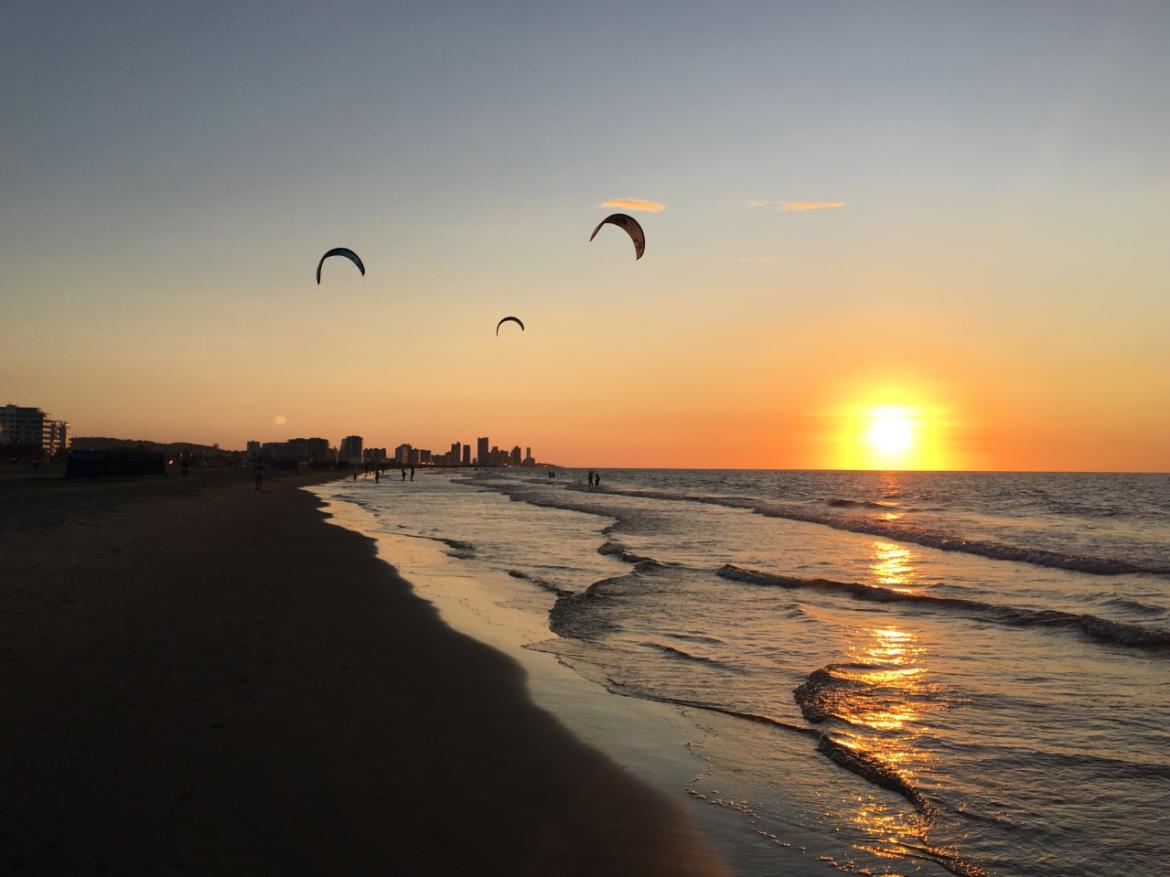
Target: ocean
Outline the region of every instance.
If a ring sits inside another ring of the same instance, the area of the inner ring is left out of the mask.
[[[599,488],[588,488],[584,470],[531,470],[419,471],[414,482],[338,482],[313,489],[337,508],[360,506],[366,531],[434,544],[469,580],[496,582],[486,600],[525,620],[524,649],[549,656],[621,703],[653,702],[680,715],[687,732],[676,756],[694,768],[671,792],[717,829],[720,848],[737,872],[795,874],[1138,875],[1166,873],[1170,856],[1170,634],[1170,475],[605,470]],[[443,587],[458,601],[464,579],[448,577]]]

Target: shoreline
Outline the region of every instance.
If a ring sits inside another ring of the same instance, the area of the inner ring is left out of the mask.
[[[760,871],[762,864],[755,856],[744,856],[744,844],[753,841],[752,830],[724,809],[709,807],[690,792],[692,782],[709,767],[694,746],[704,732],[682,707],[618,694],[540,646],[554,638],[543,615],[538,617],[509,600],[509,586],[517,587],[516,579],[479,569],[470,573],[440,539],[381,530],[370,512],[344,498],[324,496],[325,491],[314,491],[325,500],[331,523],[375,541],[380,559],[409,582],[415,594],[433,605],[446,625],[508,656],[523,669],[525,690],[533,702],[561,722],[577,737],[689,812],[702,835],[737,873]]]
[[[299,487],[336,477],[266,477],[265,492],[253,491],[248,474],[197,472],[189,478],[95,484],[9,482],[1,488],[0,544],[6,581],[0,589],[0,695],[12,708],[3,726],[0,869],[16,873],[160,871],[457,872],[726,874],[683,810],[580,741],[528,698],[522,669],[505,655],[451,629],[377,554],[372,540],[327,523],[319,500]]]
[[[705,840],[736,874],[804,873],[805,862],[778,864],[774,846],[763,841],[755,823],[730,807],[717,805],[695,791],[695,782],[711,769],[702,753],[711,715],[696,716],[691,708],[618,693],[543,645],[558,638],[548,627],[547,612],[534,613],[520,594],[528,585],[511,576],[481,568],[470,571],[459,554],[460,542],[452,543],[439,536],[421,536],[382,527],[373,511],[324,487],[312,491],[324,500],[331,523],[374,540],[381,560],[408,580],[417,595],[434,605],[443,621],[450,627],[507,655],[524,669],[527,695],[566,726],[572,733],[688,812]]]

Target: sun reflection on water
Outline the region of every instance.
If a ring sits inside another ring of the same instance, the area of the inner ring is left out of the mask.
[[[872,545],[873,551],[873,558],[869,565],[870,570],[879,586],[905,593],[911,592],[919,576],[914,566],[915,554],[910,548],[882,541],[874,541]]]
[[[868,628],[869,640],[853,651],[851,664],[835,668],[835,676],[856,684],[851,689],[854,696],[843,698],[837,707],[837,715],[852,725],[879,731],[901,730],[920,718],[919,698],[926,692],[925,669],[920,662],[926,651],[910,632],[891,627]],[[902,761],[897,752],[892,750],[881,753]]]
[[[927,662],[928,650],[913,630],[889,624],[860,630],[860,636],[849,650],[849,663],[835,666],[834,675],[846,682],[845,694],[836,705],[835,713],[852,727],[836,737],[842,745],[861,752],[919,792],[925,779],[935,773],[934,758],[915,741],[930,729],[927,723],[929,711],[945,705],[935,684],[930,681]],[[904,858],[909,845],[930,849],[927,839],[929,821],[923,812],[892,805],[872,796],[861,796],[852,812],[852,823],[870,839],[859,847],[877,855]],[[899,546],[881,546],[891,550],[887,556],[890,569],[904,561]]]

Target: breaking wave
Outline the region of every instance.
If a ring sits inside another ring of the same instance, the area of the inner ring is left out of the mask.
[[[758,572],[727,564],[716,571],[723,578],[757,585],[796,589],[810,589],[840,594],[858,600],[882,603],[900,603],[943,611],[951,611],[1006,625],[1028,627],[1054,627],[1078,630],[1091,638],[1123,646],[1154,650],[1170,650],[1170,630],[1159,627],[1107,620],[1090,614],[1079,614],[1057,610],[1037,610],[989,603],[976,600],[897,591],[881,587],[819,579],[806,579]]]
[[[1100,575],[1119,575],[1141,573],[1170,575],[1170,565],[1132,562],[1118,558],[1066,553],[987,540],[967,539],[954,534],[902,522],[824,513],[804,506],[765,503],[749,497],[699,495],[651,490],[625,490],[601,488],[601,494],[714,505],[747,510],[759,515],[817,524],[841,530],[879,536],[945,551],[961,552],[998,560],[1004,560]],[[839,507],[862,507],[888,510],[895,507],[887,503],[836,499],[827,504]],[[530,500],[537,504],[554,506],[558,504],[546,500]],[[577,506],[567,504],[559,507],[579,510]]]
[[[898,508],[897,504],[888,502],[855,500],[840,498],[827,500],[827,504],[832,507],[845,508],[862,508],[888,510]]]
[[[638,579],[636,572],[631,574],[604,579],[594,583],[584,591],[560,594],[549,613],[549,627],[552,632],[562,637],[590,641],[615,628],[614,624],[605,618],[604,605],[625,596]]]

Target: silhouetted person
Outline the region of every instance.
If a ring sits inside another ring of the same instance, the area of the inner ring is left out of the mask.
[[[376,484],[381,482],[380,481],[380,470],[375,470],[375,475],[374,479]]]
[[[415,476],[415,467],[411,466],[410,469],[410,481],[414,482],[413,481]]]
[[[407,476],[406,469],[402,467],[401,471],[402,481],[405,481]]]
[[[264,467],[261,461],[257,460],[254,464],[253,468],[255,488],[258,491],[262,489],[262,484]]]
[[[600,488],[600,477],[599,473],[594,473],[594,486]]]

